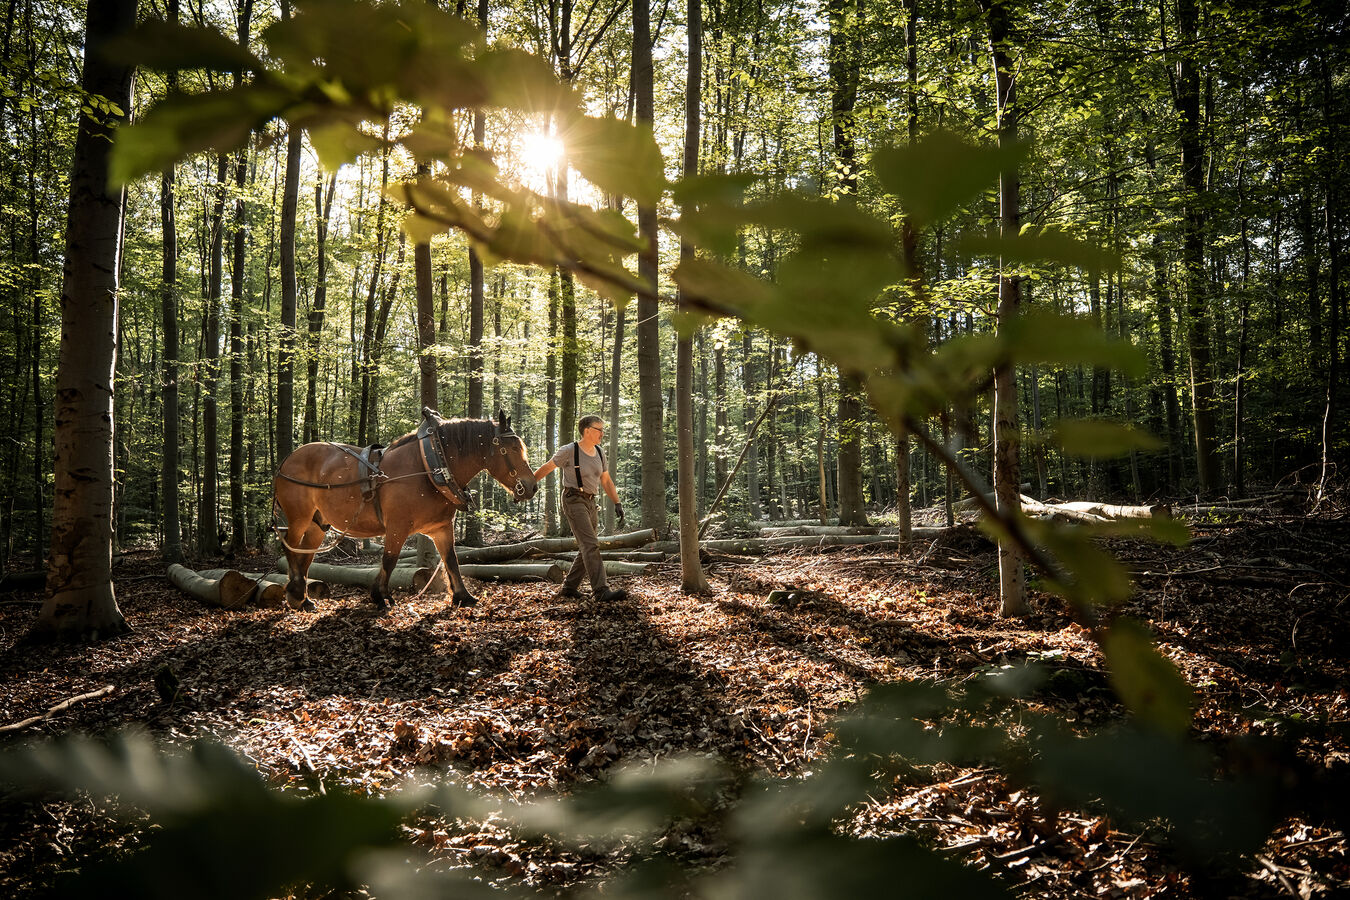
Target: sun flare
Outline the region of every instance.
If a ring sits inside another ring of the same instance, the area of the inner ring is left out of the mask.
[[[564,149],[561,141],[555,136],[540,132],[533,132],[523,135],[521,142],[521,156],[523,167],[529,175],[543,176],[556,168],[562,157]]]

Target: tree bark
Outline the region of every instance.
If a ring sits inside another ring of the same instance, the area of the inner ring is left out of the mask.
[[[1203,495],[1217,491],[1220,472],[1215,420],[1215,392],[1208,320],[1207,277],[1205,269],[1206,221],[1205,210],[1206,194],[1200,111],[1200,84],[1196,65],[1191,55],[1198,52],[1199,37],[1197,0],[1178,0],[1178,24],[1182,48],[1177,64],[1177,103],[1180,116],[1180,149],[1185,211],[1183,226],[1183,255],[1187,292],[1187,328],[1199,489]]]
[[[315,182],[316,241],[316,273],[313,302],[308,315],[308,331],[306,381],[306,403],[302,438],[304,442],[317,441],[319,432],[317,394],[320,340],[326,313],[327,273],[327,244],[333,199],[336,187],[337,173],[333,172],[329,176],[326,191],[321,177]]]
[[[999,514],[1008,517],[1020,515],[1020,442],[1015,369],[1011,363],[1003,363],[994,370],[995,407],[994,438],[994,484]],[[988,7],[990,42],[994,65],[998,108],[998,140],[1001,148],[1009,147],[1017,142],[1020,112],[1017,103],[1016,65],[1011,54],[1008,0],[995,0]],[[999,560],[1001,616],[1020,616],[1028,611],[1023,554],[1010,539],[1005,537],[999,541]],[[1000,229],[1004,238],[1016,238],[1020,228],[1020,180],[1016,171],[1004,171],[999,178]],[[1001,261],[997,317],[1000,332],[1010,327],[1020,311],[1020,285],[1018,279],[1008,273],[1008,263]]]
[[[177,239],[175,197],[175,168],[171,165],[162,173],[160,203],[162,238],[161,297],[161,324],[163,336],[161,503],[163,522],[162,560],[167,563],[181,563],[184,557],[179,509],[179,410],[178,378],[179,342],[177,280]],[[167,0],[168,24],[177,25],[179,18],[179,0]],[[178,73],[173,71],[166,74],[166,90],[171,94],[178,89]]]
[[[73,157],[61,299],[62,327],[56,390],[54,445],[55,490],[45,598],[33,633],[41,636],[71,638],[106,637],[130,630],[116,602],[111,576],[113,536],[113,380],[119,296],[118,272],[124,192],[109,189],[108,177],[112,130],[130,107],[132,66],[104,57],[104,46],[135,26],[136,0],[110,0],[87,4],[84,59],[81,87],[85,96],[103,96],[116,106],[118,114],[97,114],[87,105],[80,117]]]
[[[693,334],[680,334],[677,345],[676,382],[678,463],[677,474],[681,552],[682,588],[685,593],[706,593],[709,588],[699,557],[699,528],[695,470],[693,387]],[[688,59],[686,89],[684,159],[684,176],[689,179],[697,175],[699,165],[700,95],[702,75],[702,0],[687,0]],[[691,262],[695,255],[694,247],[682,239],[680,252],[682,264]]]
[[[657,300],[658,280],[658,242],[657,211],[654,206],[638,205],[638,229],[644,248],[638,255],[638,276],[644,287],[637,299],[638,322],[636,327],[638,346],[639,399],[641,422],[642,498],[642,525],[663,531],[666,524],[665,454],[660,353],[659,313]],[[636,120],[639,127],[654,128],[654,97],[652,47],[649,0],[634,0],[632,7],[633,32],[632,59]]]
[[[303,131],[292,123],[288,132],[280,227],[280,286],[281,298],[278,364],[276,442],[278,465],[290,454],[294,446],[294,367],[297,315],[297,282],[295,256],[295,241]],[[288,8],[284,14],[289,17]]]

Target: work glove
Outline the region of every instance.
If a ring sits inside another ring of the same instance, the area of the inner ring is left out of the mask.
[[[625,527],[626,522],[624,510],[621,503],[615,503],[614,505],[616,520],[619,527]]]

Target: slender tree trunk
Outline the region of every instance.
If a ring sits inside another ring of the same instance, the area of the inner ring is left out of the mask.
[[[218,483],[219,479],[218,402],[220,355],[220,315],[223,275],[224,206],[227,172],[227,158],[220,154],[217,165],[216,190],[210,221],[210,250],[207,306],[203,322],[202,376],[204,383],[201,401],[202,421],[202,469],[200,511],[198,517],[198,552],[207,556],[220,553]]]
[[[235,202],[233,219],[230,324],[230,464],[229,477],[231,501],[231,550],[240,553],[247,544],[247,534],[243,478],[244,447],[243,328],[244,312],[246,206],[243,198],[249,167],[247,146],[238,151],[235,162]],[[244,0],[238,12],[238,42],[247,51],[253,0]],[[242,73],[236,72],[233,79],[236,90],[242,85]]]
[[[658,301],[658,243],[657,212],[654,206],[638,205],[638,229],[644,248],[639,254],[638,275],[645,288],[638,294],[637,307],[638,321],[636,325],[638,348],[639,401],[641,420],[642,502],[642,526],[662,532],[666,528],[665,443],[662,425],[663,409]],[[650,128],[654,127],[654,97],[652,47],[649,0],[632,0],[633,33],[632,58],[636,121],[639,127]]]
[[[313,301],[308,316],[308,329],[306,383],[306,405],[302,440],[309,442],[317,441],[319,432],[317,394],[318,371],[320,358],[320,341],[326,313],[327,271],[327,242],[331,218],[332,203],[336,188],[337,172],[332,172],[325,191],[321,175],[315,182],[316,245],[316,276]]]
[[[233,227],[230,322],[230,455],[229,478],[231,502],[231,548],[233,552],[241,552],[246,544],[245,507],[243,483],[244,425],[243,356],[244,352],[242,324],[245,310],[244,290],[245,276],[245,207],[243,196],[247,172],[247,149],[241,149],[235,163],[235,180],[236,194]]]
[[[1178,0],[1178,25],[1183,46],[1177,65],[1178,106],[1181,120],[1180,133],[1181,164],[1185,202],[1183,249],[1187,291],[1187,328],[1199,489],[1202,494],[1211,494],[1217,490],[1220,469],[1215,426],[1215,392],[1208,320],[1207,279],[1205,268],[1206,191],[1201,133],[1200,81],[1192,54],[1197,52],[1199,38],[1197,0]]]
[[[294,367],[297,315],[297,282],[295,256],[295,238],[303,132],[292,124],[288,132],[280,227],[280,287],[281,299],[277,394],[276,453],[279,465],[290,454],[294,446]],[[283,5],[283,17],[289,18],[289,2]]]
[[[548,296],[548,308],[549,336],[546,355],[546,385],[547,399],[546,422],[546,440],[547,454],[550,460],[560,445],[557,427],[558,310],[558,286],[557,269],[550,273]],[[564,521],[560,527],[556,484],[558,476],[556,471],[548,474],[545,504],[545,533],[550,536],[559,534],[561,527],[567,527]],[[617,460],[617,456],[611,455],[611,460]]]
[[[749,447],[745,464],[747,484],[747,502],[749,519],[758,521],[762,518],[761,497],[758,458],[759,443],[757,437],[748,435]],[[755,388],[753,358],[753,334],[748,326],[742,332],[743,361],[742,365],[743,381],[743,389],[745,396],[745,421],[747,429],[756,415],[756,405],[753,400]]]
[[[816,355],[816,377],[818,422],[816,428],[816,451],[818,474],[818,512],[821,525],[828,525],[829,511],[827,477],[824,442],[825,438],[825,417],[824,384],[820,358]]]
[[[828,64],[832,95],[833,150],[838,194],[850,201],[857,193],[856,153],[854,113],[860,77],[860,45],[857,0],[828,0],[829,35]],[[867,521],[863,503],[861,477],[861,450],[862,432],[860,386],[857,380],[840,372],[839,380],[838,418],[836,430],[838,442],[837,463],[838,500],[841,525],[866,525]]]
[[[179,341],[177,287],[177,240],[175,198],[175,168],[171,165],[162,173],[160,204],[162,237],[161,314],[163,345],[161,505],[163,521],[163,536],[162,555],[164,563],[181,563],[184,557],[179,509],[179,405],[178,382]],[[167,0],[168,22],[177,26],[179,18],[179,0]],[[166,88],[170,94],[178,89],[178,72],[166,73]]]
[[[996,367],[994,374],[994,484],[998,510],[1004,517],[1020,514],[1020,444],[1015,369],[1009,362]],[[1016,65],[1011,54],[1008,0],[995,0],[988,8],[990,42],[994,65],[998,107],[998,139],[1000,147],[1009,147],[1018,140],[1020,110],[1017,104]],[[999,540],[999,559],[1001,614],[1005,616],[1024,615],[1028,610],[1024,564],[1021,552],[1010,540]],[[1017,172],[1007,171],[1000,174],[999,187],[1000,227],[1004,238],[1016,237],[1020,228],[1020,181]],[[1021,297],[1019,280],[1007,272],[1007,263],[1001,262],[997,319],[1000,332],[1009,327],[1020,312]]]
[[[682,589],[687,593],[706,593],[708,584],[700,562],[698,507],[695,479],[695,467],[693,397],[693,342],[691,334],[680,334],[677,345],[676,388],[678,455],[677,483],[678,487]],[[687,0],[688,63],[686,87],[684,162],[684,177],[691,178],[698,174],[700,125],[700,93],[702,77],[702,0]],[[681,241],[681,264],[691,262],[695,255],[694,247],[686,241]]]
[[[619,462],[619,429],[620,425],[619,406],[619,399],[622,387],[623,355],[626,309],[616,309],[612,368],[613,376],[613,384],[609,399],[609,463],[616,479]],[[614,527],[613,511],[611,507],[607,512],[607,524],[610,529]]]
[[[72,164],[61,303],[62,327],[55,402],[54,463],[55,488],[45,598],[33,633],[49,637],[107,637],[129,630],[116,601],[111,577],[113,538],[113,387],[119,295],[118,266],[125,193],[107,186],[112,131],[121,115],[95,119],[87,106],[80,116]],[[81,85],[84,95],[105,97],[119,110],[130,109],[132,66],[107,58],[102,51],[107,42],[130,30],[135,22],[136,0],[108,0],[87,5],[85,56]]]

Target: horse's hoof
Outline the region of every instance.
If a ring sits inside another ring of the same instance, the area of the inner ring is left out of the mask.
[[[466,608],[475,606],[478,602],[478,598],[470,594],[466,593],[462,595],[455,595],[454,600],[454,605],[458,607],[464,607]]]
[[[312,613],[317,611],[317,606],[311,599],[305,599],[299,607],[299,611],[304,612]]]

